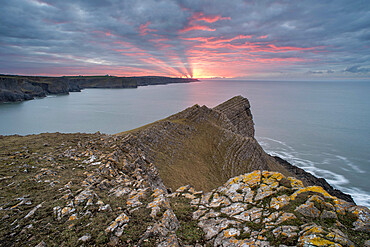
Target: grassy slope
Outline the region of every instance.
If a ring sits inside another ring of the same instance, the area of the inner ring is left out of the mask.
[[[247,144],[253,148],[249,159],[236,160],[235,165],[229,160],[225,159],[230,146],[236,142],[240,142],[241,136],[224,132],[228,132],[219,126],[217,122],[212,120],[206,121],[199,123],[187,119],[179,118],[175,115],[168,118],[128,131],[115,134],[119,136],[132,135],[135,140],[138,136],[140,138],[136,141],[154,151],[147,154],[158,169],[161,177],[167,187],[174,189],[185,184],[191,184],[197,190],[209,191],[221,185],[233,176],[252,171],[251,164],[255,160],[259,159],[258,155],[262,150],[254,139],[247,139]],[[286,175],[290,176],[293,175],[285,169],[274,162],[267,161],[268,169],[281,172]],[[158,143],[154,144],[144,138],[149,135],[155,139],[159,138]],[[237,155],[236,153],[231,153],[231,157]],[[256,150],[257,155],[252,153]]]

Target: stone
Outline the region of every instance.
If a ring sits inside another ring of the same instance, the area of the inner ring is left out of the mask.
[[[288,238],[292,238],[297,237],[298,234],[297,233],[299,230],[300,229],[296,226],[280,226],[278,227],[272,231],[274,235],[277,239],[279,237]]]
[[[345,237],[343,235],[332,232],[330,232],[330,233],[326,235],[326,238],[330,240],[340,244],[344,246],[355,246],[354,243]]]
[[[86,200],[91,198],[91,200],[94,196],[91,190],[85,190],[80,193],[80,194],[75,197],[75,204],[78,205],[85,201]]]
[[[177,189],[176,192],[181,193],[182,193],[190,189],[192,187],[189,185],[185,185],[187,186],[183,186]]]
[[[127,225],[128,224],[124,224],[122,227],[118,227],[115,232],[115,236],[119,237],[122,236],[124,229]]]
[[[61,214],[60,217],[63,218],[64,216],[69,214],[75,211],[75,209],[70,207],[65,207],[61,210]]]
[[[361,231],[370,232],[370,209],[364,206],[355,206],[350,209],[350,213],[351,212],[357,216],[358,218],[353,224],[353,225],[355,228],[355,230]]]
[[[212,200],[209,204],[209,207],[214,207],[214,208],[222,206],[227,206],[231,204],[230,200],[228,199],[224,196],[217,194],[219,193],[214,193]]]
[[[108,228],[106,228],[105,232],[107,233],[112,232],[118,227],[123,225],[125,223],[129,222],[129,217],[124,213],[121,214],[110,224]]]
[[[326,246],[335,247],[342,247],[342,246],[332,241],[326,239],[322,237],[318,236],[314,234],[315,235],[308,235],[299,237],[297,246],[300,247],[308,247],[313,246],[322,247]]]
[[[43,241],[42,241],[37,245],[34,247],[47,247],[47,244]]]
[[[283,213],[279,212],[274,212],[272,213],[267,217],[264,219],[263,223],[272,222],[270,221],[274,221]]]
[[[111,206],[108,204],[104,205],[99,207],[99,211],[112,211]]]
[[[319,217],[320,213],[320,211],[315,207],[313,202],[305,202],[307,203],[303,204],[295,209],[295,212],[297,212],[301,214],[306,217],[315,218]]]
[[[292,188],[297,189],[303,188],[304,186],[302,182],[302,181],[299,180],[293,177],[289,177],[287,178],[291,183]]]
[[[289,204],[290,198],[286,195],[281,195],[283,196],[273,197],[270,202],[270,207],[277,210]]]
[[[206,209],[199,209],[193,212],[193,217],[192,215],[193,220],[197,220],[202,216],[209,210]]]
[[[129,206],[135,208],[133,207],[137,207],[141,205],[143,205],[142,204],[139,199],[145,197],[145,193],[147,189],[138,189],[140,190],[135,191],[137,190],[132,191],[129,195],[129,197],[126,203]]]
[[[78,239],[78,241],[85,242],[89,241],[91,239],[91,235],[89,234],[87,234],[83,236]]]
[[[30,217],[34,215],[37,210],[38,209],[42,207],[43,203],[42,203],[38,205],[31,210],[24,218],[25,219]]]
[[[322,228],[323,227],[316,225],[314,223],[304,227],[303,230],[298,234],[303,236],[310,235],[323,235],[327,234],[327,231]]]
[[[168,199],[163,195],[165,194],[161,194],[157,196],[156,196],[154,200],[147,205],[147,208],[151,208],[151,214],[150,214],[152,218],[155,218],[162,208],[163,209],[169,209],[170,207],[170,205]]]
[[[201,216],[200,220],[205,220],[211,218],[215,218],[221,215],[221,213],[219,212],[215,212],[215,211],[211,209],[211,210],[202,217]]]
[[[167,209],[163,215],[161,222],[164,227],[166,228],[170,231],[176,231],[180,225],[180,224],[176,216],[172,210],[171,209]]]
[[[73,214],[69,217],[68,221],[78,220],[77,219],[77,214]]]
[[[170,233],[165,239],[165,240],[161,242],[156,246],[161,247],[176,247],[180,246],[176,235],[175,233]]]
[[[112,190],[111,189],[111,193],[113,193],[116,197],[120,197],[124,195],[129,194],[131,191],[131,189],[127,187],[119,187],[117,188],[116,188]]]
[[[258,208],[254,207],[251,209],[243,212],[238,215],[234,215],[233,217],[240,220],[247,221],[253,221],[257,219],[261,218],[262,214],[262,208]]]
[[[277,226],[278,225],[288,220],[292,220],[296,219],[296,216],[294,214],[290,213],[288,213],[284,212],[278,219],[276,222]]]
[[[225,238],[229,238],[237,236],[241,235],[240,234],[240,230],[239,230],[235,228],[230,228],[225,230],[224,229],[223,234]]]
[[[256,201],[262,200],[263,199],[267,197],[272,195],[273,194],[277,192],[273,191],[271,187],[265,184],[261,184],[257,191],[257,193],[254,199]]]
[[[223,230],[225,229],[230,225],[235,225],[239,224],[235,221],[224,219],[211,218],[211,219],[204,220],[199,222],[198,225],[198,226],[202,228],[205,234],[205,238],[208,240],[212,238],[218,234]]]
[[[228,216],[232,216],[240,213],[244,211],[246,207],[246,204],[240,203],[234,203],[229,206],[221,208],[221,212],[228,215]]]
[[[323,210],[320,216],[320,218],[325,219],[337,219],[337,216],[335,212],[331,211]]]

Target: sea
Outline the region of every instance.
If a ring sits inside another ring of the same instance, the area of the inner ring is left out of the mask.
[[[60,132],[64,133],[77,132],[91,133],[98,132],[112,134],[132,129],[169,116],[195,104],[213,107],[236,95],[241,95],[249,99],[256,130],[256,138],[267,153],[278,156],[307,171],[316,176],[325,178],[334,187],[352,195],[357,204],[370,207],[370,81],[262,81],[227,79],[206,79],[198,82],[140,87],[136,89],[87,89],[67,95],[51,96],[24,102],[0,104],[0,135],[24,135],[48,132]]]

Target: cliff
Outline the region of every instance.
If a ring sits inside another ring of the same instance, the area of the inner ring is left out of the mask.
[[[338,191],[328,191],[314,183],[323,179],[312,178],[298,168],[265,153],[254,138],[253,120],[248,100],[239,95],[214,108],[196,105],[165,119],[137,129],[115,135],[96,134],[45,134],[25,136],[0,136],[0,246],[198,246],[370,246],[370,210],[334,196]]]
[[[319,179],[304,171],[286,162],[282,163],[265,153],[254,137],[254,126],[249,101],[241,96],[237,96],[211,109],[205,106],[196,105],[167,118],[131,131],[118,134],[130,145],[139,147],[148,159],[157,166],[162,179],[168,187],[174,189],[184,184],[192,184],[196,189],[208,191],[223,184],[231,177],[256,170],[278,171],[287,176],[292,176],[301,179],[306,186],[315,185],[323,186],[330,194],[353,203],[352,197],[334,189],[324,179]]]
[[[0,75],[0,102],[10,102],[28,100],[32,99],[35,97],[44,97],[49,94],[67,94],[70,92],[78,92],[86,88],[135,88],[139,86],[154,85],[173,83],[183,83],[195,81],[197,79],[161,77],[124,77],[102,76],[91,76],[83,77],[85,76],[69,77],[49,77],[27,76],[18,76]]]

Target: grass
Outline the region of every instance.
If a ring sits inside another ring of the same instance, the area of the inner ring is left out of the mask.
[[[193,245],[197,243],[201,244],[205,244],[204,233],[202,229],[198,227],[197,222],[192,219],[192,215],[195,209],[190,206],[190,200],[186,198],[182,197],[176,197],[171,199],[171,206],[178,219],[180,223],[180,227],[176,232],[176,234],[183,246],[184,245]]]
[[[87,233],[92,234],[92,239],[89,244],[99,244],[107,240],[106,236],[100,236],[109,223],[123,211],[116,208],[125,205],[121,198],[109,197],[105,191],[95,190],[101,200],[110,204],[113,210],[98,214],[97,208],[91,208],[94,218],[78,215],[78,220],[69,223],[66,219],[58,221],[54,215],[53,208],[57,206],[64,207],[67,201],[61,198],[67,193],[60,190],[70,181],[74,182],[70,188],[72,194],[76,195],[82,188],[81,183],[86,177],[85,172],[91,172],[97,167],[82,165],[83,155],[80,161],[74,161],[63,155],[66,150],[76,149],[75,154],[80,155],[87,150],[95,149],[103,153],[111,153],[111,147],[102,145],[100,136],[92,134],[62,134],[58,133],[23,136],[0,136],[0,206],[3,210],[0,210],[0,246],[21,246],[25,243],[35,247],[42,239],[50,246],[60,245],[65,246],[75,246],[77,239]],[[10,209],[22,201],[16,198],[27,196],[31,201],[32,205],[22,204]],[[24,218],[35,206],[43,203],[31,218]],[[77,212],[83,212],[83,206],[75,206]]]

